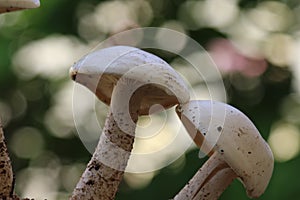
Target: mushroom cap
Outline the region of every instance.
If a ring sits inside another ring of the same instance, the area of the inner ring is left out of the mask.
[[[141,115],[148,114],[149,108],[155,104],[159,104],[165,108],[171,107],[179,103],[185,103],[189,101],[189,92],[182,77],[167,63],[160,58],[154,55],[134,47],[126,46],[115,46],[95,51],[85,56],[72,66],[70,70],[70,74],[73,80],[85,86],[95,93],[99,99],[110,106],[112,94],[114,87],[121,78],[127,80],[136,81],[137,85],[142,86],[146,85],[149,87],[144,87],[147,91],[141,102],[139,113]]]
[[[274,162],[273,155],[269,146],[262,137],[259,132],[249,118],[240,111],[230,105],[220,102],[205,100],[203,101],[193,101],[177,107],[177,113],[182,120],[189,133],[194,130],[197,130],[197,135],[193,134],[194,140],[197,141],[202,141],[196,145],[202,144],[207,147],[212,147],[213,152],[219,152],[224,160],[235,172],[243,184],[247,191],[248,196],[253,198],[258,197],[264,192],[272,175]],[[204,152],[208,154],[210,152]]]
[[[12,11],[17,10],[27,9],[36,8],[40,6],[40,1],[38,0],[0,0],[0,13]]]

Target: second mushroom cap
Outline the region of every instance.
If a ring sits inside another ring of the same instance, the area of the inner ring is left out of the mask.
[[[247,190],[248,197],[258,197],[264,192],[272,175],[274,162],[273,155],[268,145],[262,137],[259,132],[249,118],[240,111],[230,105],[220,102],[204,100],[205,101],[191,101],[188,103],[177,107],[177,113],[191,136],[195,142],[206,154],[210,154],[213,152],[218,152],[224,161],[228,164],[241,180]]]

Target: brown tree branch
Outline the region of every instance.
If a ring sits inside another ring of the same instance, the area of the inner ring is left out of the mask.
[[[13,193],[14,186],[13,185],[13,173],[8,151],[6,145],[3,131],[1,121],[0,122],[0,195],[1,199],[12,197]]]

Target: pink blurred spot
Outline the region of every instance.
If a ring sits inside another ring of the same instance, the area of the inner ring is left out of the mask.
[[[250,77],[255,77],[260,75],[264,73],[267,67],[267,63],[264,58],[259,57],[255,58],[251,57],[247,57],[246,55],[241,54],[238,50],[229,40],[225,39],[216,39],[208,45],[209,52],[212,58],[220,70],[225,73],[239,72],[244,75]]]

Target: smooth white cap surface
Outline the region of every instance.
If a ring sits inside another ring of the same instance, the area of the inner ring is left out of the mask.
[[[160,58],[154,55],[134,47],[124,46],[115,46],[95,51],[85,56],[71,67],[70,72],[73,80],[84,85],[97,95],[98,98],[109,105],[111,101],[111,97],[114,87],[121,78],[124,80],[136,81],[138,86],[150,85],[149,90],[143,98],[139,113],[142,115],[147,114],[150,107],[155,104],[159,104],[166,108],[171,107],[179,103],[185,103],[189,101],[189,92],[184,81],[171,66]]]

